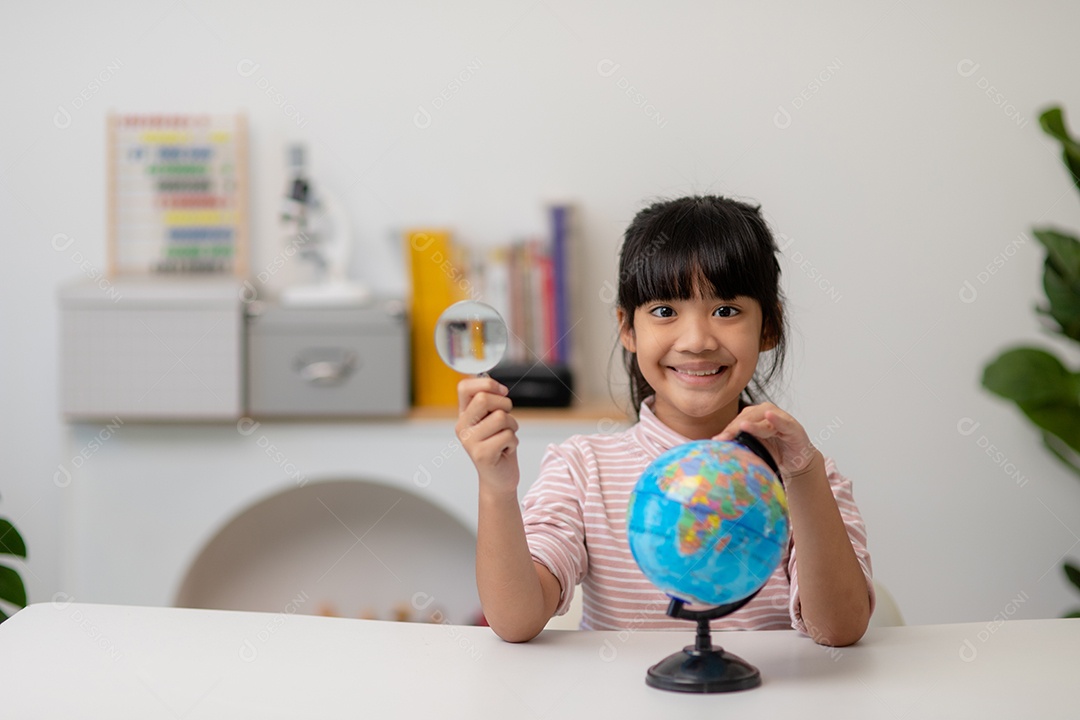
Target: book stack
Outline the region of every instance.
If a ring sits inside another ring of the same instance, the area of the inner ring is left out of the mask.
[[[530,238],[484,249],[455,245],[446,231],[409,234],[413,268],[414,342],[427,345],[422,352],[414,348],[415,403],[422,406],[435,396],[434,385],[445,381],[446,373],[458,374],[430,366],[430,360],[441,365],[433,347],[434,322],[445,308],[457,300],[468,298],[485,302],[497,310],[508,326],[508,348],[503,363],[489,374],[511,388],[510,398],[519,406],[569,406],[573,394],[570,367],[573,320],[571,310],[572,207],[563,203],[548,207],[548,231],[545,237]],[[457,396],[438,402],[452,405]],[[437,237],[440,242],[427,244],[429,237]]]
[[[507,245],[469,253],[469,276],[477,284],[472,298],[488,303],[502,315],[509,328],[508,364],[541,363],[553,365],[569,365],[571,328],[569,283],[570,206],[557,205],[549,208],[549,233],[547,237],[519,240]]]

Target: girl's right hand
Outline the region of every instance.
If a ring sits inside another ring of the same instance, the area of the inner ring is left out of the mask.
[[[506,387],[489,377],[466,378],[458,383],[459,417],[455,427],[456,434],[478,471],[481,490],[516,493],[520,475],[516,452],[518,445],[517,422],[511,414],[512,404]]]

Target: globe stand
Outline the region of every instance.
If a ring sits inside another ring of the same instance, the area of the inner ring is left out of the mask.
[[[758,669],[741,658],[725,651],[720,647],[712,645],[710,621],[727,615],[740,609],[753,599],[764,588],[764,584],[748,596],[737,601],[698,611],[686,610],[684,600],[672,597],[666,614],[673,618],[697,621],[697,631],[695,644],[665,658],[647,671],[646,682],[649,686],[671,691],[690,693],[712,693],[731,692],[755,688],[761,685],[761,675]],[[778,466],[766,448],[758,439],[746,432],[741,432],[733,439],[763,460],[783,483]]]
[[[697,621],[697,632],[695,644],[669,656],[647,670],[646,682],[649,686],[671,691],[691,693],[720,693],[750,689],[761,685],[761,676],[758,669],[741,658],[711,644],[710,621],[729,614],[741,608],[757,595],[760,588],[748,597],[738,601],[699,611],[686,610],[684,600],[672,598],[667,611],[668,616]]]

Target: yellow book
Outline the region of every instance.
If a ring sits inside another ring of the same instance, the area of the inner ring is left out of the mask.
[[[413,388],[413,404],[417,407],[457,407],[456,385],[464,376],[445,365],[437,353],[434,342],[436,323],[443,311],[452,304],[467,298],[469,283],[449,233],[445,230],[428,229],[405,232],[405,251],[410,260],[411,289],[411,345]]]

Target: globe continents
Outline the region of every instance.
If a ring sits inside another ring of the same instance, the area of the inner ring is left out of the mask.
[[[666,594],[686,602],[707,605],[722,605],[746,598],[762,586],[777,567],[789,542],[789,527],[786,498],[783,487],[773,470],[757,455],[739,443],[704,440],[683,444],[662,454],[645,469],[631,495],[628,508],[628,539],[635,560],[648,579]]]

